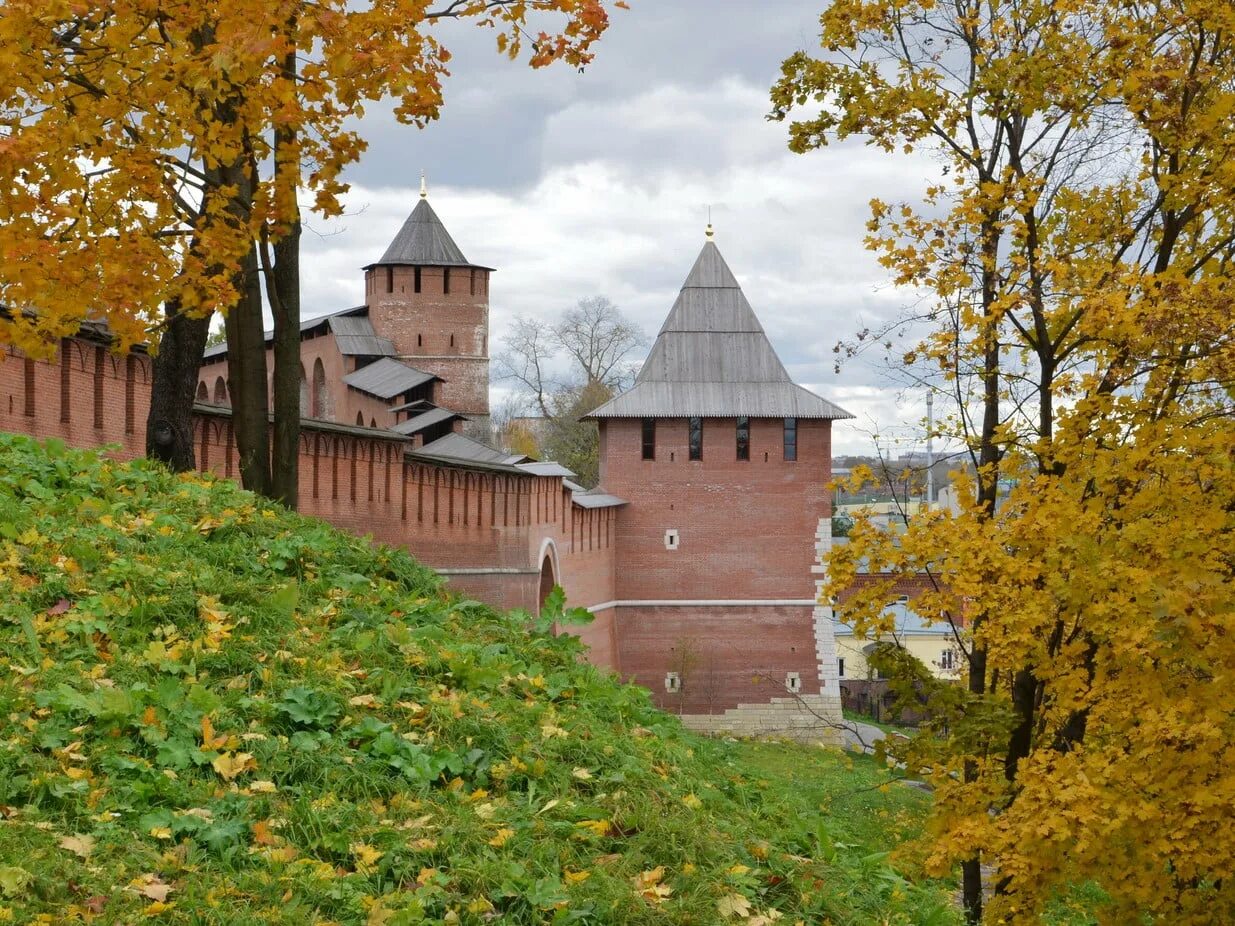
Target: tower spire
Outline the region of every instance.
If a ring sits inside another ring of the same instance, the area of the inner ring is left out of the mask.
[[[425,171],[422,169],[421,173],[420,190],[419,194],[421,199],[427,199],[427,185]]]
[[[707,207],[708,220],[705,231],[705,236],[708,241],[712,240],[714,236],[713,227],[711,219],[711,214],[712,210],[710,204]]]

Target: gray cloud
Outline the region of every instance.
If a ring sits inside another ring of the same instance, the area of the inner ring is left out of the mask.
[[[361,266],[377,258],[414,204],[420,168],[428,170],[432,204],[470,259],[499,268],[491,292],[495,344],[516,314],[551,316],[585,295],[606,293],[653,336],[703,242],[706,206],[711,203],[718,243],[794,378],[862,416],[857,426],[837,425],[836,452],[862,452],[870,447],[868,419],[912,442],[922,411],[912,396],[904,400],[880,363],[863,360],[833,373],[833,344],[864,326],[894,318],[912,295],[895,289],[862,242],[869,198],[916,198],[933,168],[925,159],[886,155],[849,142],[801,157],[785,148],[785,126],[767,123],[768,89],[784,56],[814,40],[818,11],[811,3],[778,0],[753,7],[730,0],[693,0],[669,3],[642,0],[616,20],[584,75],[560,67],[534,73],[494,56],[491,35],[468,29],[449,42],[455,57],[442,120],[423,132],[394,124],[388,107],[374,107],[361,125],[371,149],[352,172],[347,216],[326,224],[318,220],[305,240],[305,313],[316,314],[362,301]]]

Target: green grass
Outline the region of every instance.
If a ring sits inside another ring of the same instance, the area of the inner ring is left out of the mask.
[[[577,640],[546,636],[526,614],[506,614],[450,596],[433,574],[407,557],[274,507],[226,483],[0,435],[0,921],[70,923],[464,924],[759,923],[951,923],[946,886],[909,881],[890,866],[885,851],[918,826],[923,798],[897,787],[881,792],[887,774],[870,762],[805,747],[725,743],[696,737],[651,705],[646,693],[584,664]]]

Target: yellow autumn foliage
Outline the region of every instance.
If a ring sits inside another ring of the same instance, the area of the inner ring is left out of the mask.
[[[912,608],[926,619],[949,624],[966,668],[964,685],[941,684],[890,646],[880,656],[903,696],[926,700],[934,721],[912,742],[890,748],[896,758],[928,774],[937,790],[925,859],[936,874],[960,867],[970,922],[1037,923],[1050,905],[1086,883],[1106,895],[1095,913],[1104,923],[1235,923],[1235,830],[1227,824],[1235,786],[1235,316],[1235,7],[1226,0],[1038,0],[998,4],[835,0],[821,17],[823,54],[790,56],[773,94],[773,118],[792,119],[789,146],[801,152],[856,135],[892,157],[919,151],[932,178],[920,204],[873,202],[867,242],[896,283],[912,288],[915,315],[839,346],[842,358],[887,342],[915,381],[932,387],[946,414],[936,432],[973,465],[955,484],[956,505],[912,518],[902,533],[859,522],[831,557],[828,595],[846,595],[859,568],[888,578],[859,588],[842,606],[858,632],[888,632],[884,606],[898,577],[909,577],[929,587]],[[923,334],[899,344],[893,330],[907,325]]]

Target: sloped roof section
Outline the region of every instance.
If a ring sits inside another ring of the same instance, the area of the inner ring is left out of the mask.
[[[519,464],[519,468],[535,475],[542,476],[561,476],[567,478],[576,474],[561,464],[551,461],[533,461]]]
[[[785,417],[835,419],[852,417],[848,412],[792,382],[734,276],[714,242],[708,240],[696,260],[632,388],[591,413],[590,418],[631,417]]]
[[[301,321],[300,332],[302,336],[320,327],[324,330],[328,328],[333,332],[339,334],[334,325],[337,319],[345,321],[358,316],[364,316],[367,323],[368,306],[357,306]],[[203,360],[210,363],[227,354],[227,346],[225,342],[206,348],[203,354]],[[265,330],[263,334],[265,345],[270,347],[273,341],[273,330]],[[370,323],[368,334],[374,334]]]
[[[389,399],[404,393],[439,377],[412,367],[389,357],[384,357],[342,378],[346,385],[381,399]]]
[[[409,435],[415,434],[431,426],[447,421],[458,419],[467,420],[464,416],[446,409],[438,407],[433,407],[404,421],[392,425],[390,429],[402,434]]]
[[[511,472],[519,472],[515,465],[526,461],[526,457],[512,455],[493,449],[460,434],[450,433],[418,449],[410,452],[413,456],[445,461],[502,467]]]
[[[473,266],[466,258],[426,199],[422,197],[376,265],[418,265]]]
[[[337,315],[330,317],[328,323],[331,331],[335,336],[340,353],[346,356],[363,356],[392,357],[398,354],[392,341],[377,335],[367,315]]]

